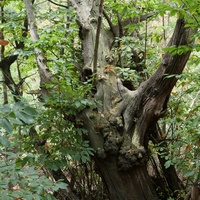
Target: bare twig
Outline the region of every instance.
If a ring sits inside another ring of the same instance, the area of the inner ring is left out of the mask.
[[[107,21],[110,27],[111,32],[112,32],[114,37],[116,37],[116,34],[114,30],[112,22],[109,16],[108,15],[105,11],[106,10],[103,10],[103,14]]]
[[[184,199],[185,200],[190,200],[191,196],[191,189],[186,195]]]
[[[122,21],[121,22],[122,27],[124,27],[130,24],[136,24],[140,22],[142,22],[153,16],[155,13],[156,12],[152,12],[148,13],[139,17],[138,19],[138,17],[132,18],[127,18]],[[116,35],[116,30],[119,29],[119,24],[116,25],[115,26],[114,24],[113,29]]]
[[[154,12],[150,12],[146,14],[141,16],[140,18],[140,22],[144,21],[151,17],[156,13]]]
[[[148,23],[146,19],[145,24],[145,44],[144,57],[144,66],[146,66],[146,59],[147,45],[147,35],[148,27]]]
[[[57,6],[63,7],[67,9],[70,7],[60,4],[53,2],[55,1],[49,0],[47,1]]]
[[[119,37],[123,37],[124,33],[123,35],[123,26],[121,18],[118,11],[117,12],[118,25],[119,31]]]
[[[36,74],[38,72],[36,72],[32,74],[24,77],[23,79],[22,77],[17,85],[17,87],[21,87],[25,80],[30,77]]]

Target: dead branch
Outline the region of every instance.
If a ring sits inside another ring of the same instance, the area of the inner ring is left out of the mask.
[[[96,37],[94,51],[94,55],[93,70],[95,77],[97,72],[97,68],[98,52],[99,42],[101,27],[102,20],[103,6],[104,0],[102,0],[100,1],[99,10],[99,15],[97,25]]]

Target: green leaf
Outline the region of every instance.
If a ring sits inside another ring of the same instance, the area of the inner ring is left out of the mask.
[[[185,176],[186,177],[192,176],[196,173],[194,171],[188,171],[184,174]]]
[[[80,109],[81,105],[80,101],[75,101],[75,104],[78,109],[79,107]]]
[[[87,157],[83,155],[81,158],[82,163],[85,163],[89,160],[88,157]]]
[[[15,112],[16,117],[21,120],[26,124],[33,124],[34,122],[34,120],[32,116],[25,114],[27,113],[21,112]]]
[[[176,75],[174,74],[169,75],[165,74],[164,79],[167,79],[176,77]]]
[[[25,109],[24,108],[24,104],[22,102],[18,102],[14,104],[13,109],[14,111],[19,110]]]
[[[196,167],[199,168],[200,166],[200,160],[196,163]]]
[[[126,5],[122,11],[122,15],[125,15],[127,12],[127,7]]]
[[[61,189],[67,189],[67,185],[68,186],[66,183],[62,182],[57,182],[56,185]],[[60,180],[58,181],[62,181],[64,180]]]
[[[25,196],[25,199],[28,200],[33,200],[33,195],[28,194],[28,195]]]
[[[2,119],[1,122],[2,127],[6,130],[7,133],[11,134],[13,130],[13,125],[6,119]]]
[[[44,195],[44,199],[47,200],[56,200],[56,198],[50,194],[48,193]]]
[[[0,142],[5,148],[9,147],[10,142],[9,141],[6,137],[1,136],[0,138]]]
[[[22,111],[28,115],[34,116],[38,114],[38,113],[35,108],[29,107],[27,107]]]
[[[8,120],[14,124],[19,125],[23,125],[23,124],[19,119],[11,117],[8,117]]]
[[[172,163],[171,160],[167,160],[169,161],[165,162],[165,165],[164,165],[166,169],[170,167]]]
[[[7,104],[3,105],[3,107],[1,109],[1,110],[3,113],[7,113],[11,112],[10,106]]]

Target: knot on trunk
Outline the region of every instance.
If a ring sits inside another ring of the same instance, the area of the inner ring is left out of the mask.
[[[99,158],[103,159],[106,158],[107,155],[106,154],[105,150],[102,148],[98,148],[96,152],[96,154]]]
[[[87,26],[80,25],[79,30],[79,38],[82,40],[84,40],[89,32],[90,28]]]
[[[119,126],[119,128],[123,127],[123,121],[122,116],[119,116],[119,117],[111,115],[109,119],[110,125],[115,127],[118,128]]]
[[[120,170],[128,170],[132,168],[133,166],[138,165],[144,165],[147,161],[148,160],[147,157],[145,150],[136,148],[136,147],[132,145],[122,146],[119,152],[118,163]]]
[[[84,67],[81,73],[81,79],[84,81],[89,81],[90,80],[91,82],[92,78],[92,73],[93,75],[92,69],[88,67]]]
[[[112,130],[107,136],[104,143],[104,148],[105,152],[113,155],[114,154],[118,154],[118,152],[122,143],[123,139],[124,138],[120,136],[112,133]]]

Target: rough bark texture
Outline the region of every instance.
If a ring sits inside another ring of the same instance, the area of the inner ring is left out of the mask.
[[[119,169],[116,158],[114,157],[110,157],[104,160],[99,160],[96,162],[100,168],[99,170],[104,178],[104,179],[109,190],[109,199],[113,200],[117,199],[124,200],[130,199],[131,200],[142,200],[151,199],[155,200],[159,198],[157,198],[151,185],[151,182],[148,176],[147,169],[146,171],[146,166],[136,166],[132,169],[123,171],[124,170],[119,170]]]
[[[191,199],[194,200],[200,200],[200,184],[198,183],[194,183],[191,190]]]
[[[110,192],[110,199],[117,200],[129,199],[136,200],[148,200],[157,199],[148,177],[146,169],[146,163],[147,159],[146,152],[148,133],[152,125],[165,113],[167,106],[167,102],[171,91],[177,80],[175,76],[166,79],[166,75],[177,75],[181,73],[191,53],[186,51],[184,54],[171,56],[170,53],[165,53],[162,61],[156,72],[152,75],[150,79],[141,84],[137,90],[131,91],[124,87],[122,83],[116,76],[115,71],[115,67],[108,62],[110,55],[110,41],[114,39],[102,27],[99,39],[99,43],[96,86],[97,91],[94,97],[97,107],[92,110],[88,109],[81,115],[84,122],[84,127],[89,131],[89,140],[92,147],[96,150],[95,160]],[[97,26],[98,8],[99,4],[92,1],[77,0],[79,1],[70,1],[76,10],[79,17],[79,21],[81,28],[81,33],[83,41],[83,47],[85,68],[89,68],[93,71],[93,61],[96,31]],[[168,46],[176,46],[187,45],[191,43],[189,38],[192,33],[190,29],[183,28],[187,22],[183,19],[178,19],[176,25],[173,35]],[[106,66],[109,66],[109,70],[107,70]]]

